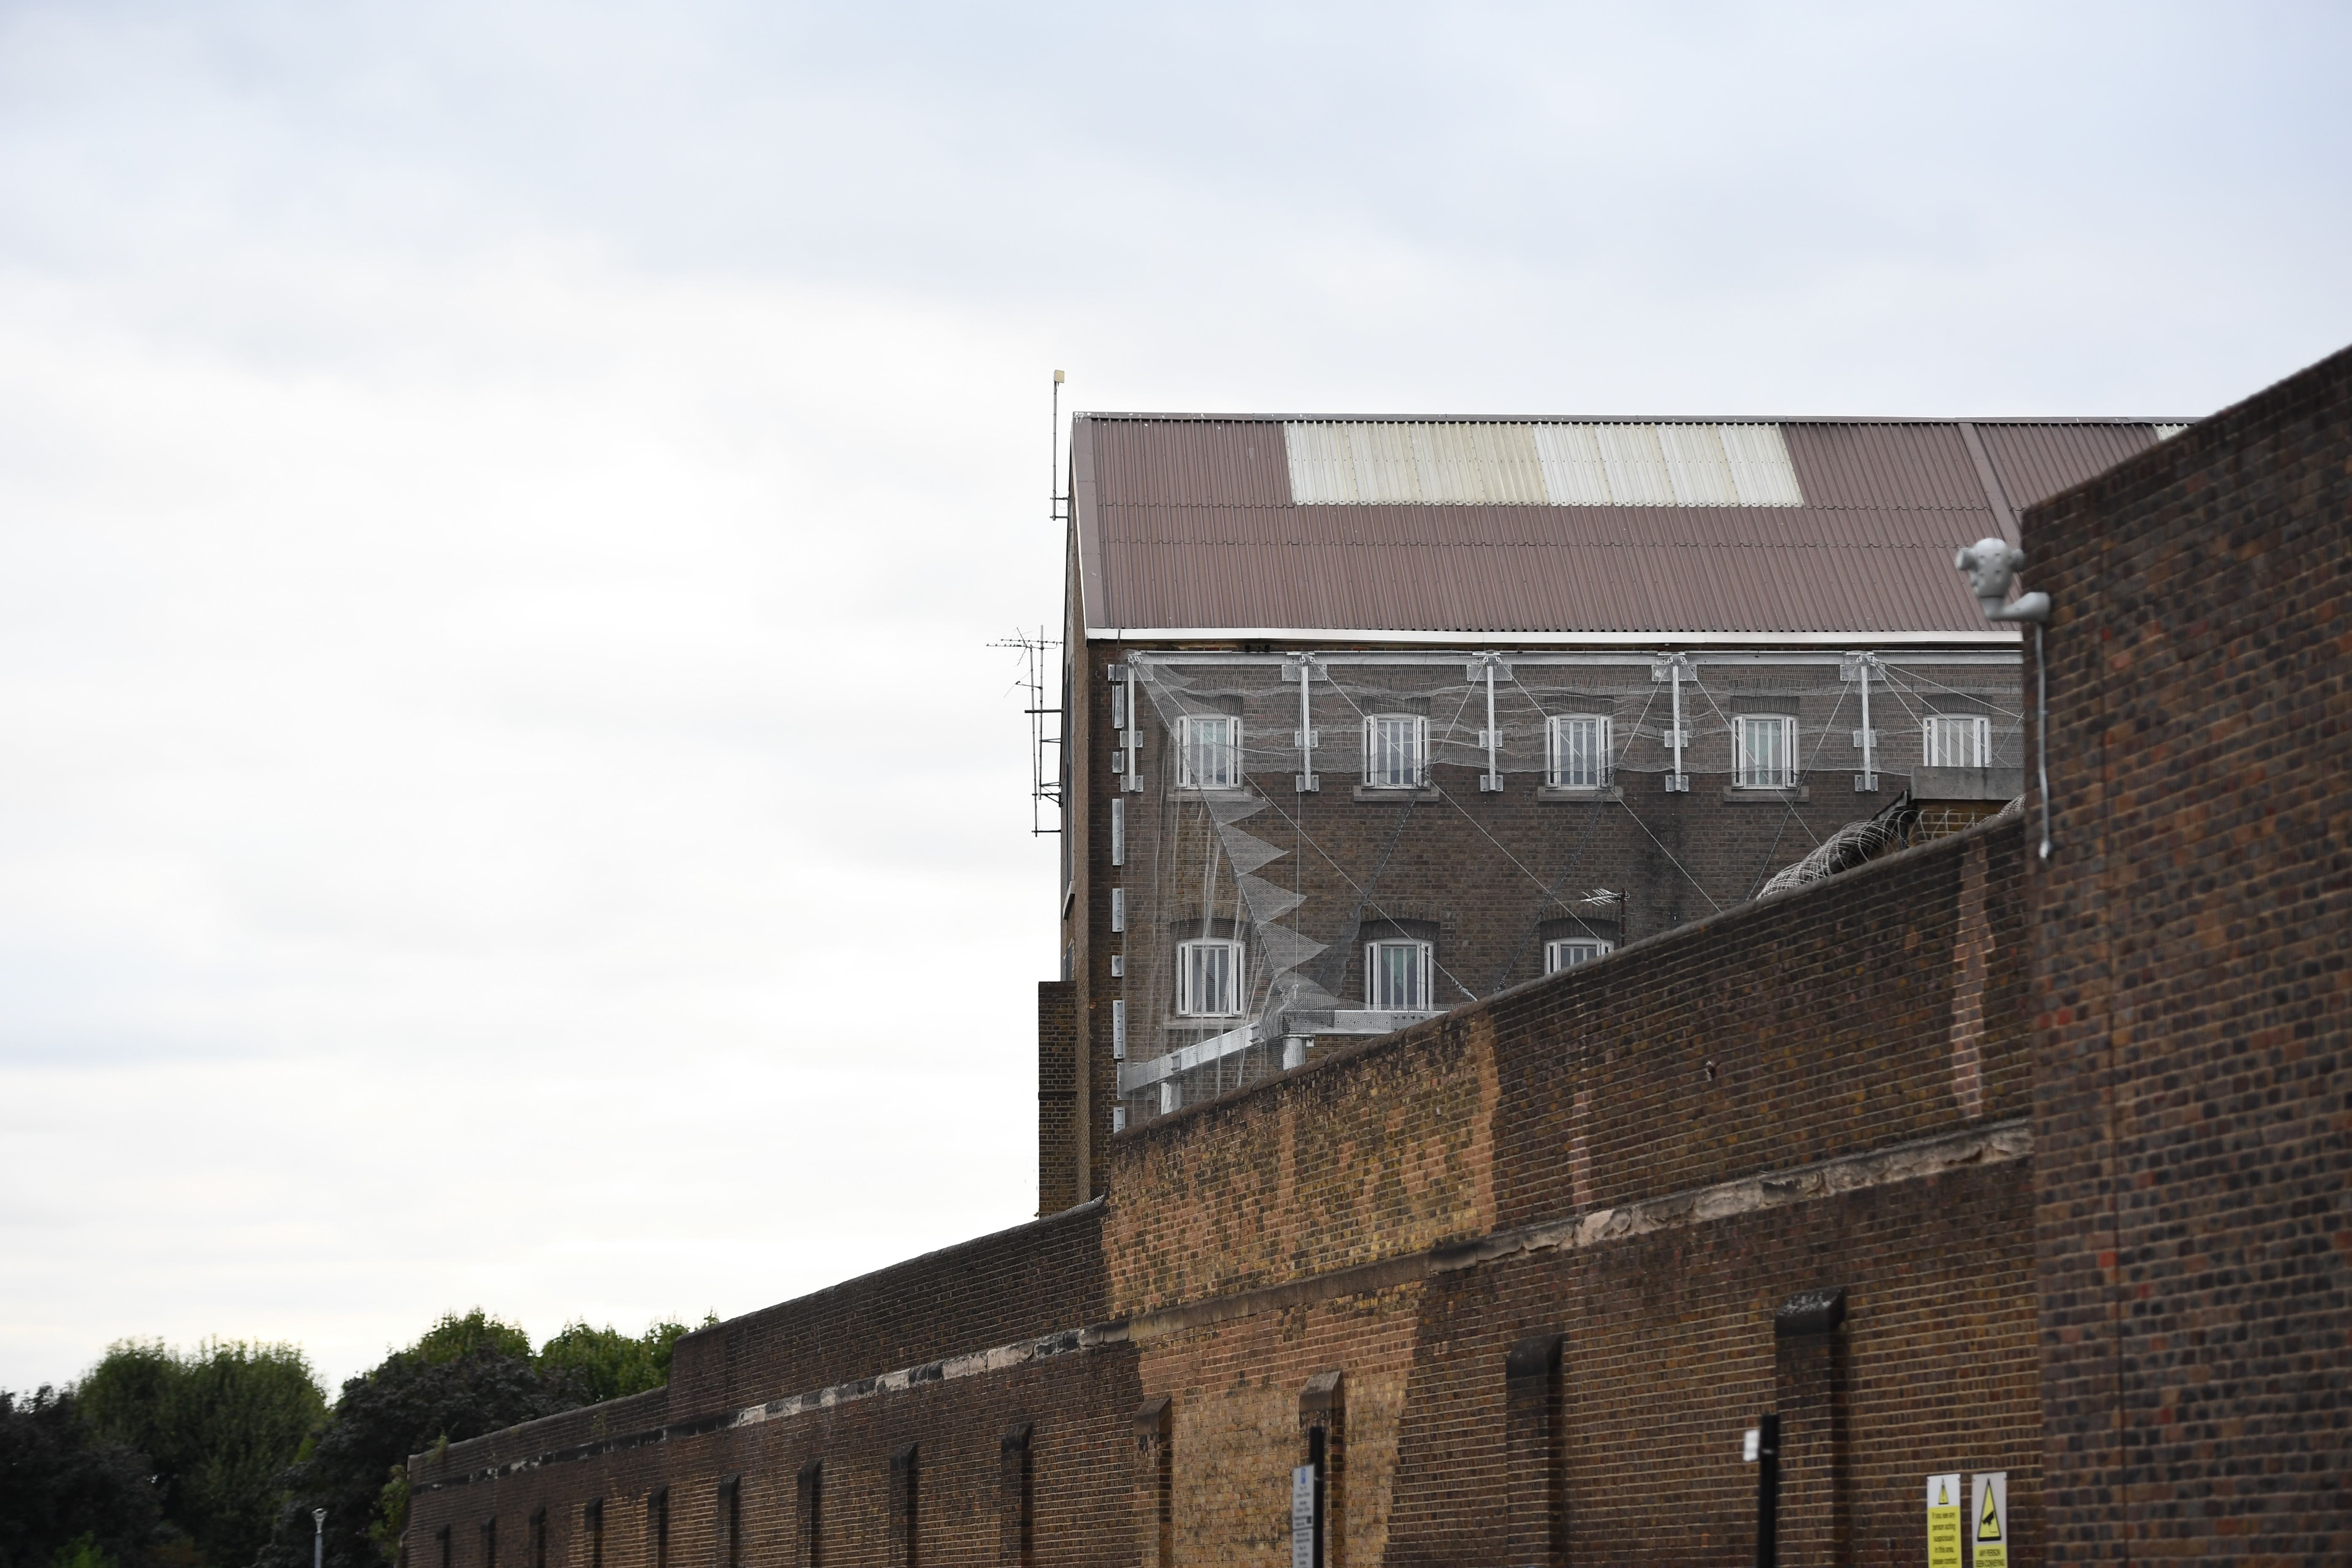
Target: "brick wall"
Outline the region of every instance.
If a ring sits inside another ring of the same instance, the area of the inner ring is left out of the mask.
[[[1785,1561],[1906,1562],[1917,1554],[1917,1479],[1933,1468],[2009,1470],[2022,1563],[2038,1546],[2029,1143],[2022,1118],[2019,827],[2010,816],[1762,905],[1748,906],[1109,1140],[1108,1198],[696,1333],[679,1343],[669,1388],[417,1457],[411,1568],[436,1568],[445,1527],[452,1568],[491,1568],[480,1526],[493,1521],[503,1568],[536,1568],[530,1542],[563,1568],[936,1563],[1285,1563],[1291,1468],[1323,1457],[1330,1567],[1497,1561],[1516,1540],[1538,1562],[1738,1560],[1752,1546],[1755,1471],[1739,1462],[1739,1432],[1769,1408],[1786,1420]],[[1783,1308],[1816,1290],[1837,1289],[1842,1316],[1791,1337]]]
[[[1038,1215],[1054,1215],[1082,1200],[1078,1192],[1079,1074],[1076,984],[1070,981],[1041,982],[1038,988]]]
[[[1104,1316],[1099,1205],[961,1245],[694,1333],[678,1342],[667,1388],[510,1429],[412,1459],[411,1568],[440,1568],[440,1531],[449,1530],[450,1568],[488,1568],[480,1524],[495,1521],[499,1568],[530,1568],[530,1521],[544,1511],[549,1564],[594,1568],[599,1516],[605,1568],[781,1568],[805,1562],[812,1517],[822,1563],[903,1563],[908,1540],[919,1563],[997,1563],[1008,1520],[1017,1531],[1024,1479],[1035,1563],[1125,1563],[1124,1541],[1106,1542],[1087,1522],[1126,1507],[1128,1416],[1138,1400],[1132,1352],[1115,1343],[1088,1350],[1038,1342]],[[1008,1490],[1005,1438],[1024,1434]],[[656,1551],[663,1508],[667,1510],[667,1552]],[[730,1553],[726,1521],[740,1522]],[[976,1363],[948,1360],[993,1351]]]
[[[2346,1053],[2352,787],[2352,353],[2341,353],[2027,514],[2028,586],[2049,592],[2050,779],[2056,852],[2033,886],[2041,1005],[2035,1113],[2046,1449],[2053,1547],[2072,1560],[2114,1562],[2229,1557],[2273,1563],[2352,1559],[2352,1068]]]
[[[2021,845],[2014,816],[1782,899],[1742,909],[1132,1131],[1113,1142],[1106,1234],[1111,1310],[1128,1321],[1146,1398],[1166,1398],[1177,1562],[1286,1562],[1282,1505],[1309,1380],[1337,1372],[1346,1398],[1346,1556],[1351,1563],[1500,1562],[1531,1485],[1553,1486],[1560,1554],[1526,1561],[1731,1562],[1752,1549],[1755,1471],[1738,1462],[1740,1431],[1776,1405],[1786,1422],[1785,1560],[1909,1563],[1924,1552],[1918,1487],[1935,1470],[2009,1472],[2018,1563],[2038,1561],[2041,1535],[2028,1111]],[[1557,1358],[1535,1400],[1549,1451],[1514,1451],[1510,1363],[1529,1342]],[[1843,1321],[1815,1336],[1776,1335],[1775,1311],[1801,1291],[1843,1289]],[[2008,1141],[1937,1163],[1926,1151]]]

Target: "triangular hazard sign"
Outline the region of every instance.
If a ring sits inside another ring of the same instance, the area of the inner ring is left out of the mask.
[[[1948,1484],[1939,1479],[1936,1507],[1947,1507],[1953,1506],[1948,1494]]]
[[[1996,1506],[1997,1495],[1993,1488],[1987,1486],[1983,1493],[1983,1506],[1975,1538],[1979,1542],[2000,1542],[2002,1538],[2001,1523]]]

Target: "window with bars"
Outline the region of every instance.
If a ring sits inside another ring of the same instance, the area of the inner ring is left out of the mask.
[[[1371,1011],[1414,1012],[1430,1010],[1433,952],[1431,944],[1422,941],[1379,941],[1366,944],[1366,1005]]]
[[[1743,715],[1734,718],[1735,785],[1739,788],[1784,789],[1794,786],[1795,720],[1780,715]]]
[[[1204,789],[1232,789],[1241,787],[1239,764],[1240,728],[1238,718],[1217,716],[1189,716],[1179,719],[1180,786]]]
[[[1591,961],[1612,951],[1612,944],[1606,941],[1586,937],[1549,941],[1545,946],[1545,973],[1549,974]]]
[[[1548,725],[1548,783],[1554,788],[1601,789],[1611,784],[1611,720],[1601,715],[1565,715],[1550,717]]]
[[[1375,788],[1420,788],[1427,783],[1427,720],[1421,716],[1375,714],[1364,720],[1365,785]]]
[[[1187,942],[1179,944],[1177,1012],[1182,1016],[1233,1016],[1242,1012],[1243,945],[1238,942],[1220,939]]]
[[[1990,721],[1986,717],[1967,715],[1930,715],[1924,720],[1923,759],[1925,766],[1981,768],[1990,765]]]

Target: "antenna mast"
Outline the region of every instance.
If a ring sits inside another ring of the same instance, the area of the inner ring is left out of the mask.
[[[1049,638],[1041,625],[1034,637],[1024,631],[988,646],[1021,651],[1023,658],[1022,673],[1014,684],[1024,693],[1024,714],[1029,719],[1033,773],[1033,836],[1060,833],[1063,799],[1059,751],[1064,742],[1066,718],[1061,706],[1046,706],[1045,698],[1050,669],[1048,650],[1061,647],[1061,639]],[[1055,368],[1052,378],[1051,481],[1049,488],[1049,519],[1066,523],[1068,495],[1063,488],[1059,454],[1059,394],[1066,378],[1064,371]],[[1049,805],[1056,811],[1056,826],[1044,826],[1043,813]],[[1049,746],[1057,753],[1049,768],[1046,755]]]

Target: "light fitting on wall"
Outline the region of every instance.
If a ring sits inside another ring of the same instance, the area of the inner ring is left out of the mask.
[[[1968,574],[1972,590],[1988,622],[2026,622],[2033,625],[2036,647],[2037,695],[2037,769],[2042,823],[2040,856],[2045,862],[2052,854],[2050,796],[2047,772],[2047,685],[2042,631],[2052,611],[2052,599],[2046,593],[2026,593],[2010,601],[2017,570],[2026,560],[2023,551],[2001,539],[1989,537],[1957,552],[1955,568]]]

